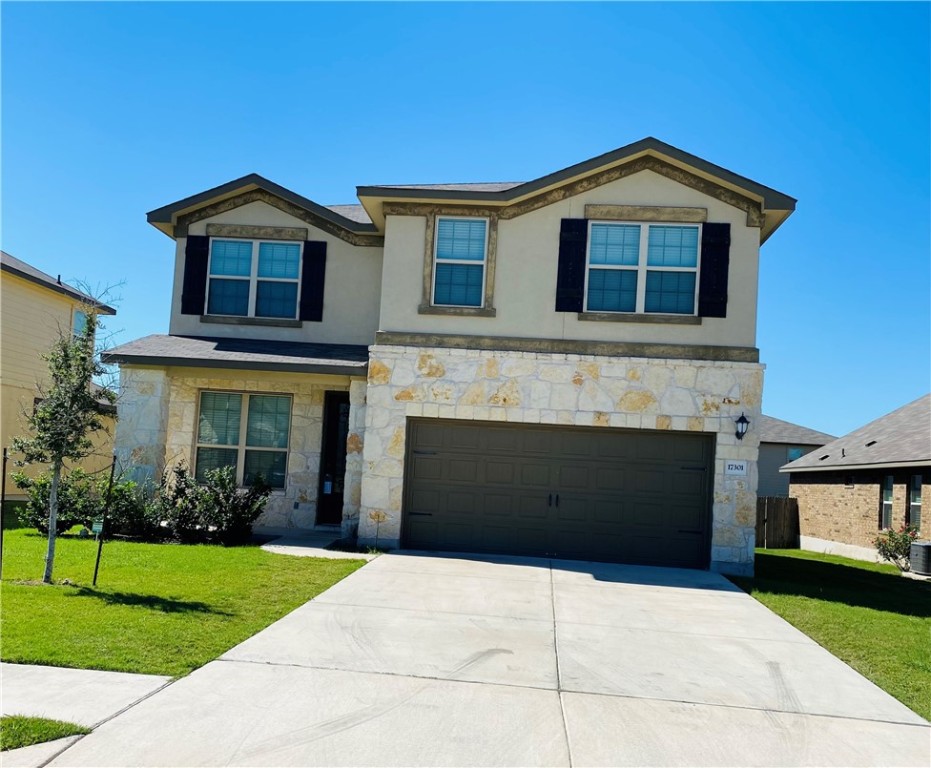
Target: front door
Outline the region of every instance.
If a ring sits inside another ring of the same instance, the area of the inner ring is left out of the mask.
[[[322,444],[316,525],[337,525],[341,523],[343,503],[343,488],[346,464],[346,454],[350,407],[348,392],[333,392],[327,391],[325,395]]]

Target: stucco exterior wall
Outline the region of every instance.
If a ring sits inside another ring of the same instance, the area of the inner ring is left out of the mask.
[[[759,474],[760,478],[758,492],[758,496],[789,497],[789,475],[785,473],[780,473],[779,468],[789,462],[788,452],[790,448],[802,448],[806,454],[820,446],[795,444],[773,443],[764,443],[760,444],[759,461]]]
[[[38,393],[37,385],[48,383],[48,364],[42,358],[62,334],[71,334],[74,311],[83,308],[81,302],[3,271],[0,275],[0,324],[3,330],[0,343],[0,447],[9,447],[13,437],[29,435],[24,414],[31,412]],[[93,453],[79,463],[82,468],[91,472],[105,469],[111,462],[115,422],[113,418],[106,417],[107,431],[95,435]],[[18,490],[8,476],[7,489],[9,498],[20,498]],[[33,466],[26,469],[27,474],[34,475],[46,467]],[[17,469],[11,461],[18,457],[11,452],[10,473]]]
[[[912,475],[923,474],[923,485],[931,484],[931,467],[909,469],[842,472],[791,473],[790,494],[798,499],[801,536],[873,549],[873,541],[880,531],[881,486],[885,475],[892,474],[894,478],[893,491],[892,528],[898,530],[906,521],[908,501],[908,484]],[[927,492],[921,522],[920,538],[931,539],[931,512],[927,508]]]
[[[752,573],[757,479],[758,434],[751,425],[759,421],[763,372],[759,364],[607,357],[376,345],[371,348],[367,397],[359,534],[361,543],[375,543],[377,520],[379,544],[397,547],[400,539],[406,445],[406,419],[410,417],[704,432],[715,434],[711,560],[713,569],[731,573]],[[748,475],[741,477],[725,475],[724,464],[728,458],[748,461]],[[742,412],[752,421],[744,441],[737,441],[733,422]]]
[[[760,229],[747,226],[747,213],[651,171],[643,171],[520,216],[498,221],[496,271],[494,290],[495,317],[464,317],[418,314],[421,301],[427,219],[423,216],[391,215],[387,217],[382,283],[384,295],[392,299],[382,302],[379,329],[389,331],[603,341],[641,342],[754,347],[755,338]],[[576,313],[557,313],[555,307],[560,224],[562,218],[584,218],[586,204],[695,207],[708,209],[707,221],[732,224],[727,318],[702,318],[699,325],[673,325],[644,322],[596,322],[579,319]]]
[[[177,239],[169,332],[173,335],[191,335],[230,338],[274,339],[284,341],[354,344],[365,345],[372,343],[377,328],[382,269],[382,248],[355,246],[263,202],[253,202],[194,223],[188,232],[193,235],[206,235],[208,224],[228,224],[307,229],[309,240],[325,241],[327,245],[326,276],[324,295],[323,318],[321,322],[304,322],[297,328],[201,322],[201,315],[185,315],[180,312],[187,237]]]
[[[284,528],[313,528],[316,516],[325,391],[350,391],[350,377],[183,368],[151,369],[122,366],[124,412],[117,438],[117,449],[121,467],[138,480],[157,480],[163,470],[182,461],[192,467],[196,442],[199,393],[204,390],[288,394],[293,396],[286,484],[284,489],[273,491],[263,515],[256,525]]]

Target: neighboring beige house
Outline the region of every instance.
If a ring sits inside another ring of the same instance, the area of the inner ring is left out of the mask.
[[[123,392],[117,450],[123,463],[148,476],[181,459],[201,474],[212,466],[233,465],[244,484],[261,474],[276,488],[261,524],[274,527],[340,526],[365,544],[444,550],[510,553],[707,568],[730,573],[752,573],[763,375],[756,343],[759,248],[795,209],[794,199],[650,137],[530,182],[359,187],[360,205],[324,207],[253,174],[149,212],[148,220],[176,242],[169,335],[142,338],[113,350],[108,359],[120,363]],[[735,424],[742,414],[750,421],[746,437],[738,440]]]
[[[38,394],[37,385],[48,381],[48,364],[41,356],[50,350],[60,333],[78,333],[83,329],[88,307],[93,305],[101,315],[114,315],[116,310],[97,301],[92,297],[4,252],[0,252],[0,368],[0,437],[3,447],[9,447],[13,437],[29,433],[23,415],[31,410]],[[111,419],[107,435],[99,435],[93,454],[80,463],[86,471],[97,471],[111,464],[114,425]],[[9,498],[21,498],[19,491],[8,478],[7,493]],[[8,473],[15,470],[12,461],[16,456],[11,452]],[[29,467],[28,472],[37,472],[41,468]]]
[[[789,475],[779,472],[782,466],[805,455],[829,442],[833,441],[835,437],[815,430],[763,414],[761,418],[760,426],[759,471],[758,496],[785,497],[789,496]]]
[[[860,428],[785,466],[782,470],[790,479],[790,495],[798,499],[801,548],[875,560],[874,538],[884,529],[897,529],[906,524],[916,526],[922,539],[931,539],[931,516],[922,512],[922,489],[931,482],[931,394],[922,397]]]

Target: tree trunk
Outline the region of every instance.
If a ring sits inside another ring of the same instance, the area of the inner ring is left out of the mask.
[[[58,492],[63,464],[58,460],[54,464],[50,491],[49,508],[48,546],[47,550],[45,570],[43,581],[49,585],[52,581],[52,576],[54,561],[57,530],[58,496]]]

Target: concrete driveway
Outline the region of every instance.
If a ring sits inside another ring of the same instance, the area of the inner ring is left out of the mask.
[[[63,766],[332,765],[526,765],[928,765],[931,760],[931,732],[927,723],[720,576],[704,572],[517,558],[437,557],[414,553],[382,556],[258,635],[108,722],[64,752],[51,764]]]

